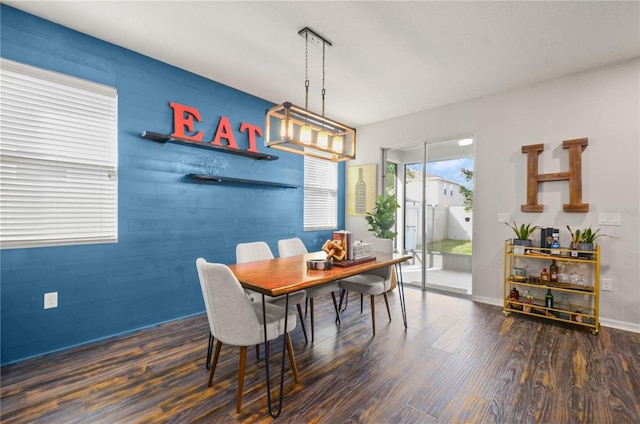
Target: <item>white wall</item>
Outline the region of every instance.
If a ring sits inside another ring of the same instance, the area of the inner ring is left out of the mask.
[[[602,276],[613,280],[614,291],[601,293],[601,318],[606,325],[640,331],[640,197],[640,60],[635,60],[437,108],[358,128],[357,158],[349,165],[380,162],[380,148],[414,144],[423,141],[440,140],[462,134],[474,134],[475,149],[473,229],[474,235],[473,291],[475,300],[502,305],[502,281],[503,240],[513,237],[506,225],[497,223],[498,212],[507,212],[520,223],[525,222],[561,229],[561,240],[565,246],[569,237],[566,227],[598,226],[598,213],[615,212],[621,214],[622,226],[605,226],[602,231],[619,239],[601,238]],[[589,138],[589,145],[582,154],[583,178],[583,202],[591,204],[589,213],[564,213],[561,205],[568,202],[568,182],[546,182],[539,185],[538,203],[545,205],[542,213],[520,213],[520,205],[526,203],[526,155],[521,153],[521,146],[542,143],[546,150],[539,155],[539,173],[568,172],[568,151],[562,148],[562,140]],[[346,216],[346,226],[358,239],[367,237],[365,221],[360,217]]]

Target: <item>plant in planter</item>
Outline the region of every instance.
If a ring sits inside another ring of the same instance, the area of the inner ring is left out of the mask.
[[[574,233],[567,224],[567,228],[571,234],[572,242],[570,248],[579,251],[574,254],[572,252],[572,256],[576,256],[588,258],[592,258],[592,255],[588,253],[580,253],[583,252],[594,251],[594,244],[596,239],[603,236],[612,238],[616,238],[605,234],[599,233],[600,229],[593,231],[590,226],[583,229],[576,229]]]
[[[378,195],[372,212],[366,212],[365,218],[369,226],[368,230],[372,232],[376,238],[381,238],[392,239],[396,237],[398,233],[391,230],[396,222],[396,215],[397,209],[401,207],[397,202],[396,194],[391,194],[386,196]],[[395,267],[391,267],[392,274],[389,292],[395,289],[396,285],[396,280]]]
[[[526,225],[523,224],[518,226],[514,219],[513,224],[504,223],[508,226],[514,231],[517,237],[513,239],[514,251],[515,254],[525,254],[525,247],[532,247],[532,242],[529,238],[534,231],[541,227],[537,226],[532,227],[530,223]]]
[[[391,230],[396,222],[396,210],[401,207],[397,202],[396,194],[385,196],[379,195],[372,211],[366,213],[365,218],[369,226],[368,230],[372,232],[376,238],[381,238],[392,239],[396,237],[398,233]]]

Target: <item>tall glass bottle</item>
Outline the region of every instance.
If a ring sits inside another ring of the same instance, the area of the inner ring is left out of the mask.
[[[545,295],[545,307],[549,308],[553,308],[553,300],[554,300],[552,292],[551,294],[551,289],[548,289],[548,291]]]
[[[553,259],[549,271],[549,281],[552,282],[558,282],[558,266],[556,263],[555,259]]]
[[[363,178],[363,168],[359,168],[359,173],[358,180],[355,187],[355,213],[363,216],[366,212],[366,184]]]

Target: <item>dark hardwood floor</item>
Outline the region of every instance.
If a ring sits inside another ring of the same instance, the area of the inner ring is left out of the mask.
[[[640,334],[605,328],[596,337],[588,331],[523,316],[503,317],[500,308],[463,299],[407,288],[409,330],[404,332],[397,293],[389,295],[393,320],[389,324],[382,299],[378,299],[376,337],[372,337],[369,305],[360,316],[358,300],[352,300],[339,328],[335,325],[331,298],[316,299],[316,341],[306,345],[299,327],[292,334],[301,383],[296,385],[287,359],[284,409],[276,422],[305,423],[640,423]],[[223,346],[212,389],[207,387],[208,372],[204,367],[208,330],[205,314],[132,334],[1,368],[1,419],[3,423],[112,423],[273,422],[267,411],[264,361],[257,362],[253,347],[248,357],[242,413],[235,413],[239,348]],[[281,355],[279,342],[271,347],[276,357],[271,369],[276,373]]]

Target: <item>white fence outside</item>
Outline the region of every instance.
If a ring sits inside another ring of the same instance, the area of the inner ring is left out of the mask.
[[[472,213],[465,212],[463,206],[451,206],[443,205],[441,206],[427,206],[427,218],[426,223],[427,229],[426,236],[428,241],[436,241],[448,239],[457,240],[472,240]],[[422,221],[421,217],[422,211],[419,204],[412,205],[407,203],[406,207],[405,226],[405,249],[410,250],[415,250],[416,246],[421,245],[423,240]]]

